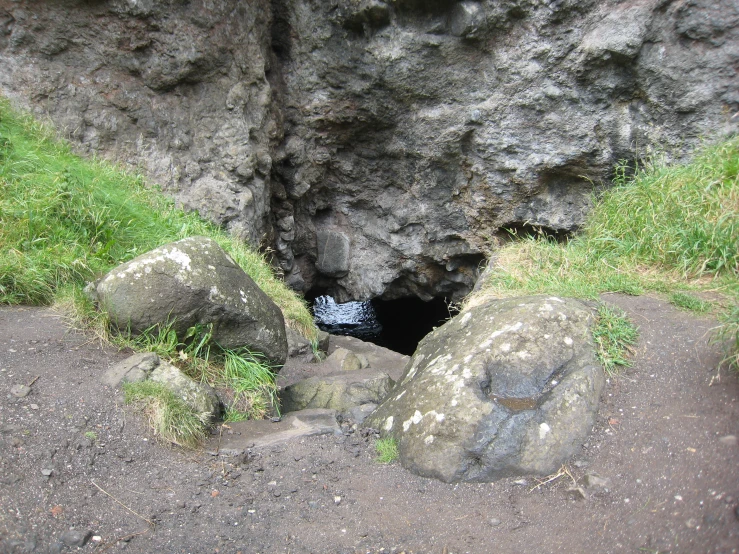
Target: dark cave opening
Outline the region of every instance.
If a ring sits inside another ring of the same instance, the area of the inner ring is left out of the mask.
[[[335,303],[333,298],[313,292],[308,298],[312,303],[315,321],[319,328],[332,334],[353,336],[403,354],[410,355],[414,353],[419,342],[436,327],[440,326],[457,312],[446,298],[441,297],[426,301],[412,296],[393,300],[374,299],[370,301],[360,302]]]

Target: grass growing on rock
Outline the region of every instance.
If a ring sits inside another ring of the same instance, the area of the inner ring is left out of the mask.
[[[108,162],[82,159],[71,151],[69,144],[56,138],[52,130],[27,115],[11,109],[7,100],[0,98],[0,304],[51,304],[65,285],[80,287],[116,266],[163,244],[191,236],[200,235],[215,239],[273,300],[282,310],[287,324],[312,339],[316,337],[316,329],[306,303],[277,278],[264,256],[246,244],[195,214],[182,211],[160,193],[145,186],[143,178],[124,171]]]
[[[739,136],[699,150],[689,164],[671,164],[655,159],[641,166],[630,176],[624,163],[617,168],[614,186],[593,199],[594,207],[581,231],[563,245],[542,237],[531,237],[512,241],[500,248],[478,291],[465,300],[468,308],[489,298],[542,293],[592,299],[607,291],[637,295],[650,291],[670,295],[670,300],[680,307],[700,312],[722,309],[724,314],[721,335],[729,346],[727,359],[735,359],[739,346],[735,332],[739,327],[739,309],[732,309],[739,301]],[[709,291],[723,299],[715,306],[701,300],[689,291]]]
[[[151,427],[157,437],[166,442],[173,443],[186,448],[196,448],[207,435],[209,413],[197,414],[184,402],[162,384],[148,381],[134,383],[123,383],[125,395],[124,400],[127,404],[139,405],[149,421]]]

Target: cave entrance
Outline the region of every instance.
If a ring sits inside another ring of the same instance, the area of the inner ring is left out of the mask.
[[[403,354],[412,355],[421,339],[437,327],[441,325],[458,312],[451,305],[448,299],[441,297],[426,301],[413,297],[409,297],[392,300],[374,299],[370,301],[358,302],[336,303],[331,296],[313,296],[313,314],[318,327],[332,334],[353,336]]]

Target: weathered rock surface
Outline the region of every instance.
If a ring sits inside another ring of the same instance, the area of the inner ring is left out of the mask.
[[[251,242],[272,244],[289,283],[304,290],[322,288],[341,301],[374,297],[461,295],[470,289],[492,238],[506,227],[543,226],[554,231],[571,231],[582,223],[594,184],[609,176],[615,162],[641,156],[657,145],[672,156],[682,156],[701,139],[736,130],[739,101],[739,7],[734,0],[566,0],[546,3],[527,0],[440,1],[394,0],[283,1],[137,2],[65,2],[0,0],[0,90],[55,122],[83,150],[141,166],[185,207],[194,209]]]
[[[395,384],[393,380],[384,372],[369,368],[361,370],[347,371],[337,374],[313,377],[300,381],[285,388],[281,394],[283,411],[287,413],[308,408],[326,408],[333,409],[343,415],[349,415],[353,408],[366,404],[379,404],[388,394]]]
[[[525,474],[546,474],[554,471],[579,448],[592,427],[604,381],[603,371],[595,359],[591,335],[592,311],[577,300],[538,296],[491,301],[463,312],[423,339],[391,396],[363,423],[397,439],[402,465],[415,473],[449,482],[462,481],[489,481],[507,476]]]
[[[306,287],[317,286],[341,301],[374,297],[459,295],[468,292],[475,281],[479,261],[491,248],[490,239],[507,227],[543,226],[553,231],[572,231],[582,224],[594,184],[609,177],[616,161],[646,154],[653,145],[679,157],[699,140],[736,128],[739,118],[729,119],[739,108],[739,76],[734,68],[739,54],[739,5],[733,0],[674,2],[661,0],[532,2],[527,0],[445,1],[441,2],[391,1],[320,3],[304,0],[288,0],[276,20],[287,30],[275,45],[284,76],[285,139],[273,157],[276,173],[289,195],[275,205],[282,217],[292,217],[296,231],[283,267],[300,275]],[[342,233],[351,245],[349,272],[343,275],[318,268],[326,233]]]
[[[162,384],[190,407],[196,414],[207,414],[207,419],[213,421],[221,414],[221,405],[217,395],[213,389],[205,383],[197,382],[184,374],[175,366],[160,359],[156,353],[145,352],[135,354],[114,365],[105,372],[101,379],[103,383],[112,387],[117,387],[126,382],[140,382],[149,380]]]
[[[144,169],[150,177],[186,207],[196,210],[254,244],[273,239],[269,216],[271,150],[279,140],[281,116],[272,98],[273,91],[268,79],[273,56],[270,50],[271,12],[268,0],[246,3],[235,0],[200,2],[114,0],[103,2],[0,1],[0,91],[32,107],[37,114],[50,117],[83,152],[110,157]]]
[[[215,241],[202,237],[191,237],[158,248],[112,270],[96,284],[96,292],[100,303],[108,310],[112,322],[120,328],[139,333],[153,326],[170,323],[182,340],[189,329],[197,324],[212,325],[212,340],[224,348],[245,347],[264,354],[272,363],[283,365],[287,356],[287,342],[283,317],[279,308],[225,252]]]
[[[337,414],[335,410],[327,409],[309,409],[287,414],[279,423],[266,420],[254,420],[229,423],[229,430],[221,436],[212,440],[205,448],[228,456],[239,456],[249,449],[266,447],[308,436],[330,434],[341,435],[341,430],[337,421]]]
[[[215,392],[211,387],[204,383],[197,382],[187,376],[170,363],[161,360],[159,364],[149,375],[149,381],[160,383],[173,392],[176,396],[182,400],[195,412],[199,414],[208,414],[208,418],[212,421],[220,415],[220,402]]]
[[[147,380],[150,376],[152,371],[160,365],[160,358],[156,353],[150,352],[136,353],[109,368],[102,377],[101,381],[105,384],[112,387],[117,387],[123,382],[139,382]]]

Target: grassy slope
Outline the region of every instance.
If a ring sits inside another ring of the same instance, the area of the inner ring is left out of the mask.
[[[733,308],[739,298],[739,136],[698,152],[691,163],[680,165],[653,163],[641,168],[630,178],[621,167],[613,187],[594,201],[595,206],[581,233],[563,245],[545,238],[528,238],[511,242],[500,249],[479,291],[467,299],[466,306],[478,304],[488,298],[523,294],[550,293],[592,299],[604,292],[639,294],[647,290],[668,293],[670,300],[681,307],[703,311],[715,307],[683,291],[711,291],[723,299],[718,306],[724,313],[723,338],[734,344],[734,361],[739,351],[739,308]]]
[[[315,326],[304,302],[278,279],[263,256],[195,214],[181,211],[162,195],[145,187],[143,180],[105,162],[84,160],[73,154],[65,142],[57,140],[52,132],[29,117],[12,110],[7,101],[0,99],[0,303],[47,304],[53,302],[64,285],[81,286],[119,264],[160,245],[189,236],[202,235],[214,238],[282,309],[288,324],[313,339],[315,335]]]

